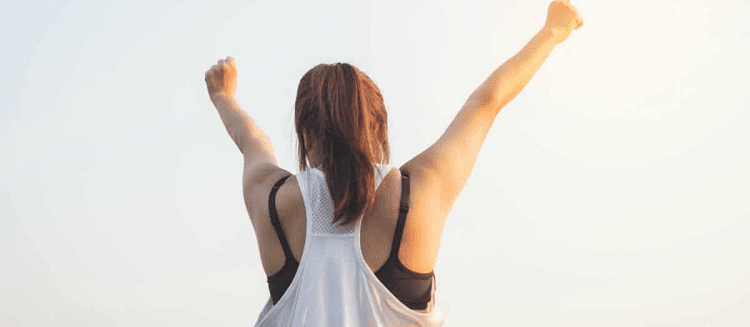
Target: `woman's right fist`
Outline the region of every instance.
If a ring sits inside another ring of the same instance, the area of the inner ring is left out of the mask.
[[[583,24],[583,20],[579,17],[575,7],[571,5],[569,0],[555,0],[549,5],[547,18],[544,27],[544,29],[550,30],[557,44],[565,40],[570,34],[572,30],[580,28]]]

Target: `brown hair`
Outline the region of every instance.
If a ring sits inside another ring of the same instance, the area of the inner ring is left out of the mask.
[[[298,154],[300,171],[309,168],[308,154],[314,153],[319,160],[319,168],[324,172],[334,205],[335,212],[333,222],[350,223],[371,206],[375,198],[374,175],[375,171],[373,165],[378,157],[381,163],[389,163],[390,155],[387,128],[387,115],[382,96],[379,89],[368,76],[350,64],[338,63],[333,65],[319,64],[304,74],[299,83],[295,105],[295,122],[298,139]]]

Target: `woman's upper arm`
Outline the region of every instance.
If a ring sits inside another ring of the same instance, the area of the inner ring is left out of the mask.
[[[430,202],[431,216],[444,220],[458,196],[470,174],[476,161],[479,151],[496,115],[496,111],[491,109],[491,104],[475,96],[471,96],[466,102],[444,133],[436,142],[401,167],[413,174],[412,186],[418,194],[421,188],[423,195],[417,200]]]
[[[243,174],[243,195],[248,213],[252,222],[257,217],[262,217],[263,213],[267,212],[268,199],[269,193],[274,183],[283,176],[291,175],[291,173],[281,168],[274,162],[269,161],[251,162],[246,161]]]

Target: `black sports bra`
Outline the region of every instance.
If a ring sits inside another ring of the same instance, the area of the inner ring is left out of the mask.
[[[434,271],[426,274],[418,273],[406,268],[398,258],[398,254],[402,237],[407,214],[409,210],[409,199],[410,187],[408,172],[402,170],[402,190],[399,214],[389,257],[382,267],[375,272],[376,276],[393,295],[409,308],[417,310],[426,309],[431,297],[432,282],[434,278]],[[271,221],[279,239],[286,258],[284,266],[275,274],[267,278],[269,289],[273,303],[276,304],[290,285],[297,271],[299,264],[292,254],[287,240],[281,227],[275,205],[275,197],[279,188],[291,174],[278,180],[271,190],[269,198],[269,210]]]

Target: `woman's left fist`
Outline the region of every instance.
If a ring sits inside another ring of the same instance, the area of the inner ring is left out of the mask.
[[[234,59],[230,56],[225,59],[218,60],[217,64],[212,66],[205,74],[205,80],[208,90],[209,95],[212,99],[216,96],[221,94],[233,97],[236,91],[237,77],[237,71]]]

